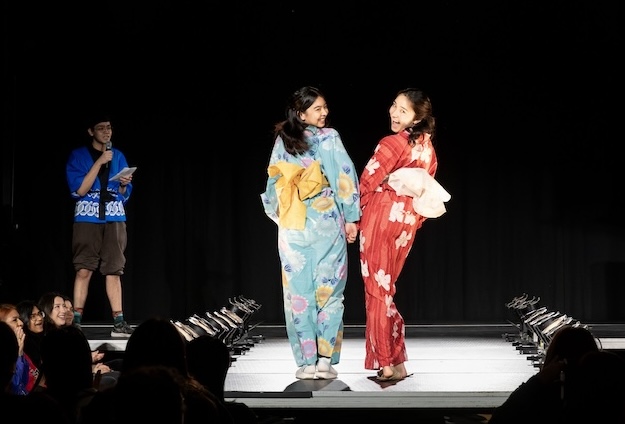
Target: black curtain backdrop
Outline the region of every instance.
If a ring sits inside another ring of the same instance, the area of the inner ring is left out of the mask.
[[[2,174],[3,215],[0,278],[0,301],[17,302],[52,289],[72,294],[71,229],[73,205],[65,182],[64,165],[71,149],[88,142],[82,118],[93,108],[107,107],[113,112],[113,144],[124,152],[131,166],[137,166],[133,196],[127,205],[129,238],[127,270],[123,277],[125,312],[132,322],[157,314],[179,319],[226,305],[229,298],[241,295],[263,304],[256,320],[272,324],[284,323],[275,224],[264,215],[259,196],[264,189],[274,123],[282,119],[286,96],[304,84],[317,85],[327,93],[332,127],[336,127],[359,170],[363,169],[379,138],[388,133],[388,108],[399,88],[421,86],[431,95],[437,119],[438,181],[452,194],[445,216],[425,221],[399,281],[396,302],[408,323],[496,323],[515,318],[505,304],[524,293],[541,298],[539,303],[585,322],[625,321],[625,205],[622,151],[623,75],[623,7],[617,2],[397,2],[393,1],[289,2],[202,2],[179,0],[142,2],[88,2],[84,4],[4,2]],[[349,245],[350,262],[345,317],[346,324],[364,324],[363,292],[357,245]],[[108,321],[109,311],[101,276],[93,279],[84,320]]]

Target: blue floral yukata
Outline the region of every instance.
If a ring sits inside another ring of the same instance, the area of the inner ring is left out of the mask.
[[[269,162],[266,190],[261,196],[265,212],[278,226],[278,250],[281,263],[282,283],[287,334],[296,364],[300,366],[316,364],[318,356],[330,357],[332,365],[339,363],[343,334],[344,294],[348,271],[347,242],[345,232],[345,222],[358,222],[360,215],[360,205],[358,177],[353,163],[346,151],[338,132],[331,128],[319,128],[309,125],[306,130],[310,149],[306,153],[295,156],[286,152],[281,138],[277,136]]]

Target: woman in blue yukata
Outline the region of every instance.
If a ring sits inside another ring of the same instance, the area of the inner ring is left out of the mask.
[[[344,292],[348,270],[347,243],[353,243],[357,235],[357,223],[360,218],[360,205],[358,177],[353,163],[346,151],[339,134],[335,129],[326,127],[328,108],[324,95],[315,87],[304,87],[293,93],[286,109],[286,119],[275,125],[275,141],[269,162],[266,190],[261,196],[265,212],[278,226],[278,249],[281,265],[286,331],[297,366],[296,379],[334,379],[339,375],[332,365],[339,364],[343,334]]]

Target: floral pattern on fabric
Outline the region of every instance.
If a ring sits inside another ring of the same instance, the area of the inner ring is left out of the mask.
[[[260,195],[266,215],[278,225],[278,251],[280,256],[285,317],[287,334],[297,366],[316,364],[317,355],[330,356],[332,365],[339,362],[343,325],[343,295],[347,278],[347,246],[344,223],[360,221],[360,200],[358,175],[337,131],[331,128],[320,128],[309,126],[306,131],[310,150],[304,154],[295,156],[287,153],[280,137],[276,139],[270,158],[268,168],[283,162],[308,168],[314,161],[318,162],[328,185],[315,195],[301,200],[306,207],[305,225],[303,229],[286,228],[280,224],[279,193],[276,186],[281,175],[268,176],[265,192]]]
[[[397,169],[418,167],[426,169],[433,178],[437,167],[436,154],[430,140],[412,147],[408,144],[408,132],[404,132],[384,137],[377,145],[360,178],[360,185],[362,216],[360,223],[360,256],[361,270],[365,291],[366,324],[365,337],[365,368],[375,370],[382,367],[402,363],[408,359],[405,344],[405,327],[404,320],[394,302],[397,281],[415,239],[416,233],[426,219],[414,211],[411,197],[398,195],[387,183],[388,175]]]

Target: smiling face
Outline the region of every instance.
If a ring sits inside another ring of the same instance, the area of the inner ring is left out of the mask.
[[[50,316],[51,322],[52,320],[57,327],[66,326],[66,315],[69,313],[66,305],[64,299],[60,296],[55,296],[52,310]]]
[[[319,128],[323,128],[326,123],[326,118],[329,112],[329,110],[325,100],[323,97],[317,97],[313,104],[304,112],[300,112],[300,119],[305,123],[309,125],[315,126]]]
[[[409,127],[415,125],[418,121],[416,118],[416,113],[411,102],[404,94],[400,94],[396,98],[389,109],[389,113],[391,125],[391,129],[394,133],[398,133]]]
[[[44,312],[40,310],[37,306],[33,306],[32,310],[28,324],[28,328],[31,332],[36,333],[41,333],[44,329],[43,325],[45,314]]]
[[[12,309],[8,311],[7,312],[3,320],[5,322],[15,331],[16,331],[17,333],[18,329],[23,328],[23,323],[20,318],[17,309]]]

